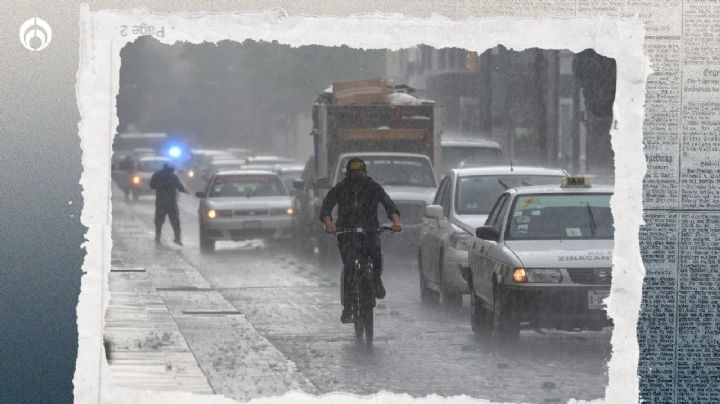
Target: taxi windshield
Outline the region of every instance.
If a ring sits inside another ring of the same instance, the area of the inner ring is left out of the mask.
[[[495,176],[483,175],[481,176],[470,176],[460,177],[456,188],[455,209],[458,214],[477,215],[487,215],[494,205],[499,196],[507,189],[521,186],[536,185],[545,185],[557,183],[561,177],[560,175],[505,175]]]
[[[610,194],[576,193],[578,194],[551,194],[521,195],[515,198],[509,219],[506,240],[560,240],[583,239],[613,239],[613,220],[610,208]]]
[[[281,196],[287,196],[286,190],[277,176],[271,175],[224,175],[222,176],[217,176],[210,189],[208,197],[258,197]]]

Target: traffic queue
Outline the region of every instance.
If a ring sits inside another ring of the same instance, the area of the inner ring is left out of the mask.
[[[457,306],[469,294],[472,330],[480,337],[514,339],[522,327],[573,330],[598,330],[610,325],[604,303],[609,294],[612,276],[613,221],[609,205],[613,187],[591,183],[589,177],[575,177],[562,168],[516,165],[504,155],[500,145],[477,134],[442,133],[437,127],[435,101],[418,99],[407,92],[407,87],[375,83],[382,91],[361,100],[356,99],[358,83],[336,83],[318,96],[313,105],[313,151],[304,164],[283,156],[259,155],[244,147],[217,149],[189,148],[177,142],[163,142],[158,156],[140,147],[116,162],[112,177],[133,201],[148,193],[147,179],[164,164],[173,164],[184,181],[197,191],[200,252],[213,254],[217,241],[259,239],[278,246],[293,246],[297,252],[318,257],[322,263],[340,265],[337,244],[322,225],[321,206],[327,192],[348,177],[348,162],[360,160],[367,175],[380,185],[400,212],[403,232],[384,241],[383,249],[416,257],[420,302]],[[391,220],[379,209],[378,224],[386,227]]]

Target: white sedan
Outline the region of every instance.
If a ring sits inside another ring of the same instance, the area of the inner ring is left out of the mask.
[[[523,185],[557,184],[568,173],[564,170],[533,167],[492,166],[475,168],[453,169],[442,181],[435,196],[433,204],[426,206],[420,237],[418,260],[421,298],[423,302],[435,301],[439,298],[444,304],[459,305],[463,294],[468,294],[468,288],[460,273],[460,268],[468,265],[468,249],[472,243],[475,229],[483,225],[491,208],[499,196],[508,188]]]
[[[259,238],[270,240],[274,240],[288,236],[293,213],[292,200],[280,177],[275,173],[267,171],[236,171],[220,171],[212,177],[205,191],[196,193],[197,198],[201,198],[198,210],[200,247],[203,252],[214,251],[216,240],[231,240],[235,241]]]
[[[473,331],[480,336],[513,339],[518,336],[521,325],[525,323],[536,329],[553,328],[567,330],[584,329],[597,330],[612,324],[605,313],[604,300],[609,295],[612,275],[613,222],[610,205],[613,187],[590,184],[586,177],[568,177],[563,183],[552,186],[520,187],[506,191],[495,204],[485,226],[476,229],[476,239],[469,253],[469,270],[464,274],[470,287],[472,307],[471,322]]]

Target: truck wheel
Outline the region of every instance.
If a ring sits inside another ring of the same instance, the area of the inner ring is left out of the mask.
[[[516,311],[513,307],[506,292],[500,286],[496,281],[493,288],[493,333],[496,338],[501,341],[510,341],[515,340],[519,337],[520,325]]]
[[[423,304],[430,304],[437,303],[438,297],[434,291],[430,290],[427,286],[427,282],[423,273],[422,264],[422,256],[420,252],[418,254],[419,284],[421,300]]]

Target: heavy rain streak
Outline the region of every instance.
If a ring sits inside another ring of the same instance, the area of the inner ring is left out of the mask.
[[[577,54],[566,50],[530,49],[519,52],[500,46],[482,52],[422,46],[392,51],[312,46],[297,47],[256,41],[166,45],[144,36],[123,48],[112,160],[112,261],[109,283],[111,297],[105,319],[104,346],[114,383],[128,388],[216,393],[243,400],[301,390],[315,395],[339,390],[363,395],[386,391],[417,396],[462,394],[496,401],[565,402],[571,398],[590,400],[604,396],[613,323],[604,310],[612,279],[612,217],[609,202],[614,183],[610,134],[615,86],[615,62],[589,49]]]

